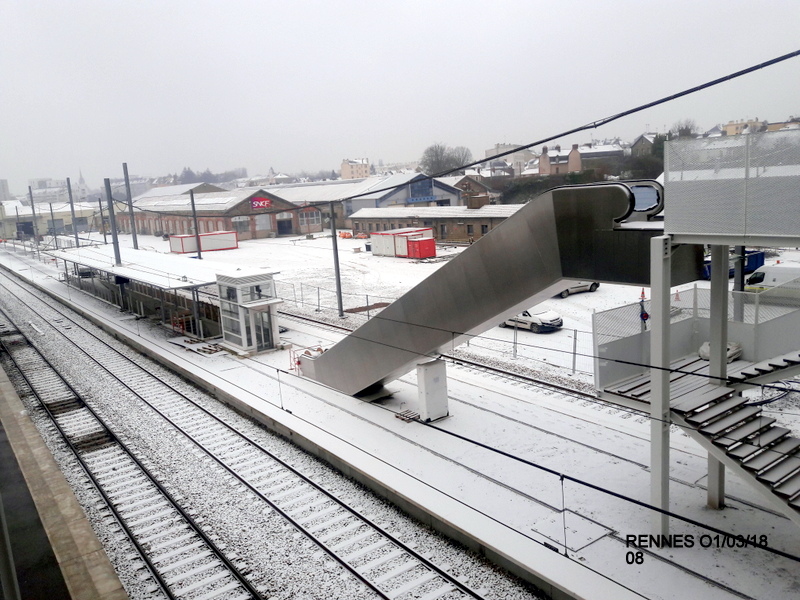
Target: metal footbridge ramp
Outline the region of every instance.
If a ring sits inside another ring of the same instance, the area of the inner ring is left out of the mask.
[[[427,361],[498,324],[501,320],[529,308],[559,292],[568,281],[590,280],[638,285],[650,285],[650,237],[663,234],[663,223],[652,218],[663,209],[663,188],[654,181],[557,187],[531,200],[507,220],[320,356],[299,358],[303,375],[350,395],[370,390],[401,376]],[[702,265],[702,247],[690,245],[677,248],[672,259],[672,285],[699,279]]]

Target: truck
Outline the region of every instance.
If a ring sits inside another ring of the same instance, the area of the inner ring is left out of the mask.
[[[764,251],[754,251],[746,251],[744,265],[744,273],[749,274],[765,264],[765,255]],[[704,260],[703,277],[706,280],[710,280],[711,274],[711,268],[710,257]],[[738,256],[731,256],[729,263],[729,278],[734,276],[735,270],[735,264]]]

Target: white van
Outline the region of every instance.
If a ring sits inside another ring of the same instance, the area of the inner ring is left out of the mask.
[[[746,279],[745,291],[750,292],[762,292],[778,286],[786,284],[795,280],[800,279],[800,266],[791,265],[777,264],[778,265],[761,266]],[[800,282],[798,282],[791,288],[800,288]]]

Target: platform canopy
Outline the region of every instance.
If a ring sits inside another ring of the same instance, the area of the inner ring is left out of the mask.
[[[109,244],[45,251],[48,256],[65,261],[164,289],[188,289],[216,284],[217,274],[232,276],[259,275],[264,276],[278,273],[270,268],[242,267],[203,259],[199,260],[183,255],[168,254],[145,250],[138,250],[130,248],[120,248],[121,264],[116,266],[113,247]]]

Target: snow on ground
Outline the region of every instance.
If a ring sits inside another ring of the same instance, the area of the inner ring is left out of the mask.
[[[552,513],[565,503],[568,547],[586,564],[652,597],[677,597],[676,588],[685,585],[690,597],[727,598],[742,594],[760,598],[763,590],[770,590],[770,596],[790,598],[800,583],[795,565],[751,549],[735,552],[696,548],[659,553],[682,566],[669,568],[650,554],[641,566],[627,565],[615,537],[649,532],[650,515],[632,505],[569,483],[564,486],[564,497],[553,477],[520,465],[510,466],[462,445],[438,441],[436,465],[423,460],[411,463],[408,470],[422,475],[449,461],[465,462],[481,473],[489,473],[501,488],[521,490],[529,499],[523,512],[511,493],[498,495],[480,477],[473,486],[451,475],[438,477],[442,485],[516,527],[532,531],[558,545],[563,544],[564,526]],[[451,367],[454,416],[440,425],[540,464],[648,501],[649,424],[645,418],[595,402],[577,400]],[[563,330],[542,336],[519,330],[515,357],[512,330],[495,328],[459,349],[485,357],[499,365],[530,369],[546,375],[586,385],[591,382],[591,360],[581,356],[573,375],[571,354],[565,362],[565,348],[571,349],[577,331],[579,353],[591,354],[591,313],[637,302],[643,288],[602,284],[598,292],[548,300],[540,306],[561,312],[565,321]],[[798,537],[794,527],[758,508],[762,503],[751,488],[731,475],[728,484],[732,508],[720,512],[704,509],[705,455],[691,439],[674,434],[671,470],[673,509],[694,519],[743,534],[769,534],[770,544],[796,554]],[[335,288],[330,237],[320,236],[312,240],[283,238],[243,242],[238,250],[203,254],[207,258],[232,264],[265,267],[279,271],[288,310],[300,309],[314,315],[317,286],[331,293]],[[363,241],[340,239],[339,258],[346,306],[363,306],[376,301],[390,301],[444,264],[376,256],[363,252]],[[219,373],[228,370],[242,388],[257,384],[260,369],[288,368],[287,355],[269,353],[244,362],[227,356],[203,358],[208,369]],[[393,398],[356,409],[362,422],[379,407],[397,411],[416,407],[415,378],[412,373],[392,385]],[[296,346],[333,343],[341,335],[287,321],[291,330],[284,335]],[[308,400],[285,390],[279,401],[298,414],[315,414],[321,410],[307,405]],[[796,399],[781,400],[782,417],[796,426],[800,417]],[[168,243],[151,236],[139,236],[139,247],[168,252]],[[333,296],[320,294],[328,321],[338,323]],[[386,450],[386,435],[370,434],[375,438],[363,440],[375,454]],[[771,260],[800,261],[800,251],[790,250]],[[724,586],[707,586],[688,573],[691,569]],[[702,534],[696,528],[678,523],[672,531]],[[344,323],[357,326],[364,316],[347,315]],[[442,249],[440,256],[454,256],[464,248]],[[391,413],[382,427],[397,429]],[[361,439],[362,424],[350,434]],[[681,285],[673,293],[689,288]]]
[[[562,315],[565,324],[561,330],[545,334],[495,327],[457,349],[464,358],[476,356],[502,367],[529,375],[533,373],[558,383],[571,383],[587,391],[593,384],[592,314],[639,302],[643,293],[649,300],[650,288],[602,283],[596,292],[574,294],[565,299],[556,297],[537,304],[536,311],[553,310]],[[276,276],[278,292],[285,300],[287,310],[296,310],[316,317],[327,316],[332,323],[356,327],[374,312],[347,313],[344,320],[338,319],[332,241],[330,234],[316,234],[313,240],[303,236],[240,241],[238,250],[203,252],[203,260],[239,266],[261,267],[280,272]],[[392,302],[468,247],[447,245],[437,247],[437,259],[419,260],[374,255],[365,251],[366,240],[336,238],[344,309],[360,308],[380,302]],[[800,435],[800,392],[788,396],[764,408],[765,413]],[[139,249],[170,253],[170,244],[159,236],[139,235],[138,240]],[[767,258],[766,264],[783,263],[800,263],[800,249],[783,249]],[[678,295],[696,286],[701,289],[710,287],[710,282],[701,280],[671,288],[671,295]],[[131,235],[120,235],[120,245],[132,247]],[[93,233],[91,239],[102,241],[102,234]],[[760,390],[750,392],[760,398]]]

